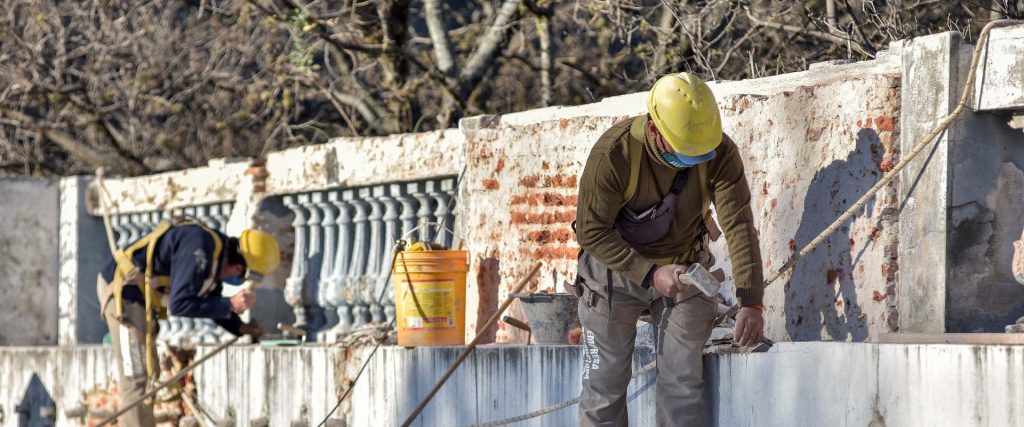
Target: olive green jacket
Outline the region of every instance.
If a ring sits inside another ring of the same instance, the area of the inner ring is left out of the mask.
[[[686,169],[686,182],[680,193],[672,224],[664,237],[644,247],[633,247],[621,237],[613,225],[623,201],[623,194],[629,180],[630,166],[628,145],[632,120],[647,120],[645,115],[615,125],[603,134],[591,150],[580,180],[576,222],[577,238],[581,248],[637,285],[642,284],[655,265],[652,260],[682,255],[694,247],[705,232],[702,215],[703,200],[696,168]],[[762,304],[763,276],[758,235],[754,225],[751,207],[751,194],[737,146],[727,135],[716,151],[716,157],[707,164],[707,183],[718,220],[727,240],[739,304]],[[678,170],[652,158],[656,153],[645,143],[634,197],[626,205],[635,212],[642,212],[661,200],[668,191]]]

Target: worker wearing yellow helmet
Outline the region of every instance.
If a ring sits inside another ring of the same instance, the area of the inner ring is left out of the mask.
[[[146,391],[147,382],[156,379],[159,373],[155,344],[157,320],[168,314],[184,317],[211,319],[233,335],[261,336],[262,330],[255,322],[244,323],[238,315],[254,305],[255,297],[250,287],[244,287],[229,298],[221,295],[223,284],[242,285],[246,280],[257,281],[275,271],[280,261],[280,252],[276,239],[269,233],[257,230],[244,230],[239,237],[229,237],[192,219],[177,218],[160,223],[155,230],[117,252],[97,278],[97,292],[101,306],[101,313],[107,322],[118,363],[121,403],[127,404],[141,397]],[[119,418],[120,426],[155,426],[152,402],[146,402],[131,409]]]
[[[717,239],[718,229],[710,215],[709,205],[713,202],[727,239],[740,308],[734,333],[737,344],[747,346],[759,343],[763,331],[762,304],[763,283],[759,245],[750,204],[751,197],[738,147],[723,131],[719,111],[711,89],[693,74],[681,73],[662,77],[653,86],[647,98],[648,113],[614,125],[599,138],[590,153],[580,180],[576,223],[577,239],[581,247],[575,289],[580,298],[578,309],[583,329],[584,360],[583,385],[579,409],[580,425],[627,425],[626,391],[629,384],[637,320],[649,311],[655,331],[657,360],[656,425],[704,425],[702,350],[712,331],[719,303],[679,277],[690,263],[699,263],[710,269],[715,262],[706,249],[710,240]]]

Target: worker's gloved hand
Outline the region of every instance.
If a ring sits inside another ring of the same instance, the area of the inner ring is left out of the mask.
[[[255,321],[251,321],[251,322],[244,324],[239,328],[239,332],[243,335],[248,335],[254,338],[260,338],[263,333],[262,327]]]
[[[736,316],[736,321],[733,333],[733,339],[736,344],[744,347],[757,345],[761,342],[763,335],[763,328],[764,324],[762,308],[751,306],[745,306],[740,308]]]
[[[255,293],[250,289],[244,289],[230,297],[230,302],[232,311],[240,314],[252,307],[255,301]]]
[[[680,281],[679,275],[685,273],[687,267],[677,264],[670,264],[656,268],[651,280],[651,284],[662,296],[669,297],[673,297],[684,289],[688,285]]]

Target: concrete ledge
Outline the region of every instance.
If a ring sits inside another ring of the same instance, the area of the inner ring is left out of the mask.
[[[827,342],[779,343],[770,352],[755,354],[720,354],[707,357],[705,368],[712,425],[729,426],[780,425],[790,426],[865,425],[905,426],[938,425],[1024,426],[1024,346],[990,345],[888,344]],[[246,426],[259,417],[274,425],[319,424],[356,373],[371,349],[350,350],[323,346],[279,347],[239,346],[216,356],[194,373],[200,403],[217,421],[234,420],[234,425]],[[581,346],[484,346],[472,355],[438,394],[415,424],[419,426],[454,426],[486,422],[527,413],[574,398],[579,394]],[[461,347],[407,349],[386,346],[380,350],[336,416],[352,426],[399,425],[459,354]],[[111,386],[113,378],[112,355],[107,347],[3,348],[0,352],[0,408],[6,415],[0,425],[17,426],[14,409],[34,373],[57,403],[59,425],[72,425],[62,415],[90,391]],[[654,371],[632,381],[628,394],[631,425],[654,425]],[[577,409],[573,406],[518,425],[575,425]],[[654,354],[642,349],[635,355],[634,370],[650,361]]]
[[[1024,108],[1024,25],[1012,26],[992,29],[989,36],[989,44],[982,57],[983,63],[979,66],[975,89],[975,108],[979,110],[993,110],[1016,109]]]

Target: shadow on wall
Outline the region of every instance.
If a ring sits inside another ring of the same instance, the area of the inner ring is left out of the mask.
[[[809,254],[795,266],[785,289],[786,330],[791,341],[808,341],[826,339],[842,341],[864,341],[867,337],[867,324],[858,302],[853,275],[855,261],[851,255],[850,221],[848,221],[815,250]],[[877,132],[872,129],[862,129],[857,133],[855,149],[816,172],[806,193],[801,221],[793,242],[798,249],[808,244],[861,196],[871,188],[877,180],[876,166],[881,159],[882,146]],[[858,216],[871,215],[874,204],[873,199]],[[865,175],[862,171],[872,171]]]

